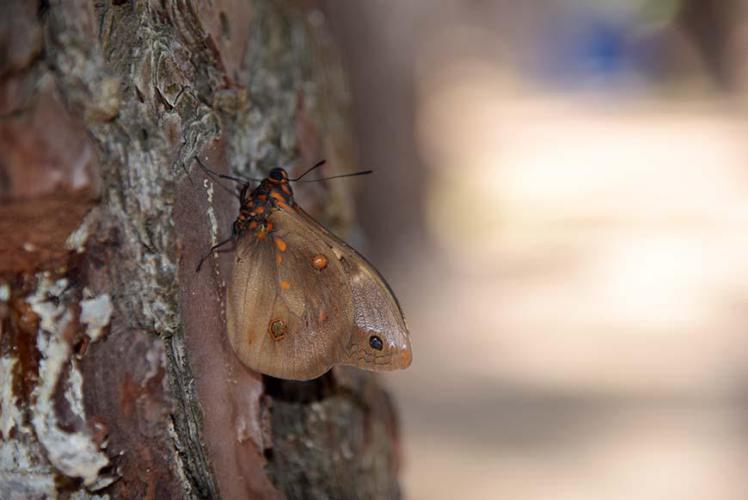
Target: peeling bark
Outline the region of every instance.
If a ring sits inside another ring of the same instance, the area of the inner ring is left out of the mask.
[[[104,496],[131,498],[397,498],[397,436],[393,407],[371,374],[340,368],[313,382],[297,383],[265,378],[239,364],[225,337],[224,294],[232,256],[210,257],[200,274],[194,266],[207,249],[228,234],[237,206],[231,195],[205,178],[192,160],[196,154],[220,171],[255,178],[277,165],[309,165],[323,156],[337,173],[353,170],[344,81],[323,13],[308,2],[188,2],[180,0],[96,3],[79,0],[34,4],[12,0],[0,24],[0,308],[0,490],[19,497]],[[301,205],[339,232],[351,223],[349,183],[317,184],[297,190]]]

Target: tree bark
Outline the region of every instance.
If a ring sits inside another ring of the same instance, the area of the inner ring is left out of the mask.
[[[255,178],[292,161],[302,167],[326,157],[330,174],[354,170],[344,79],[322,12],[311,2],[270,0],[194,2],[184,0],[27,2],[15,0],[5,3],[0,35],[0,491],[19,498],[110,496],[117,498],[397,498],[397,429],[392,405],[372,374],[337,368],[314,382],[298,383],[265,378],[238,363],[225,336],[224,295],[233,256],[211,256],[199,274],[194,267],[210,246],[228,235],[238,207],[234,196],[209,180],[193,163],[195,154],[220,172]],[[301,205],[339,233],[352,223],[350,182],[309,184],[296,192]]]

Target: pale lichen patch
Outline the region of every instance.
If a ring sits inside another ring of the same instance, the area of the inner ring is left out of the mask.
[[[218,243],[218,225],[214,207],[213,204],[214,186],[213,182],[209,181],[208,179],[204,179],[203,185],[206,191],[207,197],[207,211],[210,224],[210,229],[211,245],[214,246]]]
[[[70,495],[70,500],[109,500],[111,497],[107,494],[101,495],[92,494],[79,490]],[[102,486],[98,489],[105,487],[106,486]]]
[[[75,325],[75,309],[59,298],[67,286],[67,279],[52,281],[47,274],[40,276],[37,289],[27,299],[32,308],[40,318],[40,328],[37,333],[37,348],[42,357],[38,368],[38,383],[33,392],[32,424],[38,441],[44,448],[49,462],[58,470],[67,476],[81,478],[88,489],[102,484],[99,472],[109,464],[109,459],[100,449],[87,430],[68,432],[62,429],[56,412],[54,399],[61,380],[68,380],[64,395],[72,413],[82,422],[86,421],[82,399],[83,395],[82,386],[83,381],[76,362],[71,360],[72,348],[66,334],[68,329]],[[100,323],[105,319],[107,323],[111,307],[108,303],[108,296],[102,296],[91,301],[86,307],[86,323],[89,328],[99,329],[103,327]]]
[[[66,248],[80,254],[84,252],[86,243],[90,235],[94,231],[94,226],[97,222],[99,215],[96,210],[92,210],[86,215],[84,219],[78,227],[68,235],[65,244]]]
[[[72,359],[69,361],[71,365],[65,387],[64,397],[67,402],[71,412],[75,415],[81,416],[85,415],[85,411],[83,407],[83,393],[82,389],[83,381],[82,374],[76,365],[75,367],[76,362]]]
[[[16,404],[16,398],[13,392],[13,375],[17,361],[14,357],[4,357],[0,359],[0,435],[4,441],[10,439],[10,434],[14,427],[22,425],[22,416]]]
[[[32,309],[40,317],[40,328],[50,332],[54,331],[60,318],[65,311],[65,308],[53,302],[50,298],[60,296],[68,285],[68,280],[64,278],[58,280],[52,281],[48,273],[43,273],[38,277],[39,281],[35,293],[28,297],[28,302]]]
[[[48,465],[37,463],[37,458],[43,455],[37,444],[24,435],[23,439],[18,438],[8,441],[0,441],[0,492],[12,492],[11,498],[57,498],[54,472]]]
[[[108,294],[103,294],[93,298],[81,301],[80,305],[81,307],[80,322],[86,325],[86,333],[93,342],[99,339],[105,327],[109,324],[113,310],[111,300]]]

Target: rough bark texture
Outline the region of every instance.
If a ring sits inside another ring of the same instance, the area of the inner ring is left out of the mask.
[[[207,180],[191,159],[197,154],[219,171],[258,178],[271,167],[293,161],[301,167],[326,157],[333,173],[354,170],[345,115],[345,86],[322,12],[309,2],[241,1],[190,2],[182,0],[28,2],[7,1],[0,25],[0,439],[0,491],[24,497],[107,495],[128,498],[222,497],[227,498],[389,498],[398,496],[396,426],[390,401],[370,374],[342,369],[305,384],[264,378],[242,366],[232,354],[224,333],[224,293],[232,256],[211,257],[198,275],[194,267],[207,248],[227,235],[237,207],[231,195]],[[342,230],[351,221],[349,183],[311,184],[296,191],[300,203],[333,229]]]

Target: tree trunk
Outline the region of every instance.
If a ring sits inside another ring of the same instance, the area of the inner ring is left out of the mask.
[[[330,175],[355,169],[346,118],[345,84],[323,13],[309,2],[263,0],[198,2],[184,0],[28,2],[13,0],[4,4],[0,37],[0,492],[16,498],[105,495],[138,498],[397,498],[397,428],[388,397],[369,373],[337,368],[320,379],[302,384],[265,378],[239,364],[225,336],[224,296],[232,255],[211,256],[198,274],[195,265],[210,246],[228,235],[238,207],[233,195],[208,180],[192,161],[196,154],[219,172],[255,178],[293,160],[299,168],[326,157]],[[352,221],[350,182],[306,184],[296,192],[301,205],[339,232]]]

